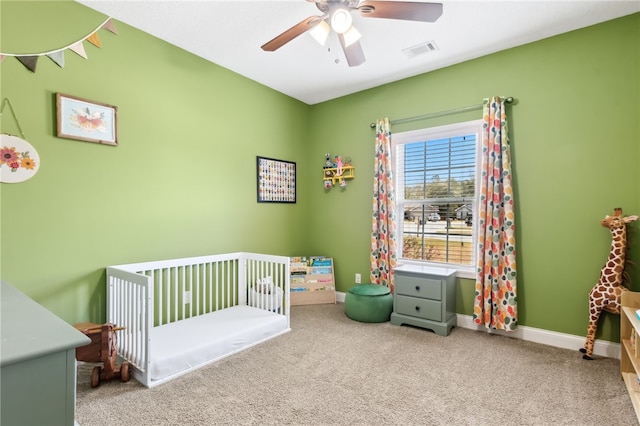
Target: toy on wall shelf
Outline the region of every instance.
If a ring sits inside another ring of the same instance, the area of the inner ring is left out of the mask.
[[[343,172],[343,167],[342,160],[340,156],[336,156],[336,163],[335,161],[336,167],[336,176],[341,176]]]
[[[325,163],[324,168],[331,168],[333,167],[333,163],[331,161],[331,157],[330,153],[326,153],[325,156]]]
[[[344,157],[337,155],[333,156],[334,161],[332,163],[330,153],[325,153],[325,163],[323,167],[323,185],[326,190],[328,190],[337,185],[342,189],[346,188],[347,184],[346,180],[355,178],[355,168],[352,166],[350,157]]]
[[[621,293],[628,291],[624,286],[624,273],[627,241],[626,236],[626,224],[638,220],[638,215],[623,217],[621,208],[615,208],[613,217],[608,215],[600,221],[601,226],[608,228],[611,232],[612,240],[610,253],[607,260],[600,273],[600,278],[589,294],[589,322],[587,335],[584,347],[579,350],[584,354],[583,359],[592,360],[592,354],[599,318],[602,310],[615,314],[621,314]]]

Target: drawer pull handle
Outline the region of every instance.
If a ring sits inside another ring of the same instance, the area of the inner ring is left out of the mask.
[[[420,291],[420,286],[416,285],[415,288],[416,291]]]
[[[418,306],[416,306],[415,309],[416,311],[420,311],[420,307]]]

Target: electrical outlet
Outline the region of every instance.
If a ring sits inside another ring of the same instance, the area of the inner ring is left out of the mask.
[[[355,282],[356,284],[360,284],[361,282],[361,274],[357,273],[355,275]]]

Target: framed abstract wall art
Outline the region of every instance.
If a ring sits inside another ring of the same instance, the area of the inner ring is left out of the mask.
[[[260,203],[296,203],[296,163],[294,162],[280,160],[257,156],[257,201]]]
[[[57,118],[57,136],[59,137],[115,146],[118,146],[117,133],[117,106],[110,105],[68,95],[57,93],[56,96]]]

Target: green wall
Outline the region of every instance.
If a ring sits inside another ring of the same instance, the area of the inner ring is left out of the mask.
[[[297,205],[256,203],[256,155],[292,160],[304,169],[306,160],[301,142],[306,139],[310,107],[117,21],[118,35],[100,29],[101,50],[85,41],[88,61],[67,50],[64,70],[46,57],[41,57],[33,74],[12,57],[1,63],[1,97],[11,101],[27,140],[37,149],[42,163],[39,172],[27,182],[1,185],[2,277],[67,321],[104,321],[104,267],[113,264],[237,251],[249,251],[288,255],[303,251],[304,207],[309,196],[301,190]],[[2,52],[41,52],[63,47],[88,35],[104,21],[105,17],[77,3],[61,2],[2,2]],[[114,147],[55,137],[55,95],[57,91],[118,106],[119,145]],[[2,132],[18,134],[15,123],[8,112],[2,116]],[[45,27],[38,37],[25,36]],[[303,189],[306,177],[301,175],[298,183]]]
[[[599,225],[599,220],[619,206],[628,214],[638,214],[640,210],[638,161],[640,141],[639,121],[640,111],[640,13],[498,53],[314,106],[310,126],[312,141],[310,166],[321,167],[324,152],[352,156],[357,177],[343,192],[334,189],[323,194],[320,178],[314,175],[310,212],[323,212],[314,218],[323,225],[310,228],[312,252],[319,251],[336,257],[338,289],[344,291],[352,285],[354,273],[368,274],[369,220],[371,201],[374,135],[368,124],[383,116],[399,119],[481,103],[483,98],[493,95],[513,96],[517,101],[508,109],[516,194],[519,324],[578,335],[585,335],[588,318],[588,292],[596,282],[610,246],[610,233]],[[457,312],[472,315],[474,280],[460,279],[457,294]],[[479,112],[392,127],[392,133],[425,126],[481,117]],[[598,330],[601,338],[618,340],[618,316],[605,315]],[[631,255],[637,265],[640,261],[640,238],[633,239]],[[633,267],[634,289],[640,290],[640,273]],[[629,227],[632,234],[638,234],[638,222]]]
[[[321,254],[335,257],[338,291],[346,291],[353,283],[354,272],[367,277],[374,136],[369,124],[379,117],[401,118],[476,104],[489,95],[510,95],[518,100],[509,110],[517,204],[520,324],[578,335],[587,332],[587,296],[609,251],[610,235],[597,221],[620,205],[628,215],[640,213],[640,132],[638,118],[640,114],[640,14],[636,14],[320,104],[308,106],[116,21],[119,36],[101,29],[102,50],[84,42],[88,61],[68,50],[64,70],[45,57],[39,60],[36,74],[28,71],[16,60],[8,57],[0,66],[0,96],[10,98],[28,140],[38,150],[42,165],[36,177],[21,184],[1,184],[1,276],[69,322],[104,320],[104,266],[111,264],[242,250],[288,255]],[[86,36],[105,19],[102,15],[73,2],[1,2],[0,51],[26,53],[53,50]],[[111,147],[55,137],[55,95],[58,91],[118,106],[120,147]],[[294,205],[256,203],[255,157],[259,155],[294,161],[298,163],[298,202]],[[345,190],[322,188],[321,171],[325,152],[351,157],[357,172]],[[459,279],[457,312],[471,315],[473,280]],[[617,316],[606,315],[599,329],[599,338],[618,341]],[[393,132],[476,117],[475,113],[392,127]],[[13,120],[3,113],[1,132],[17,134]],[[638,264],[640,243],[635,238],[631,255]],[[635,289],[640,291],[640,273],[634,268]],[[629,230],[639,236],[637,222]]]

